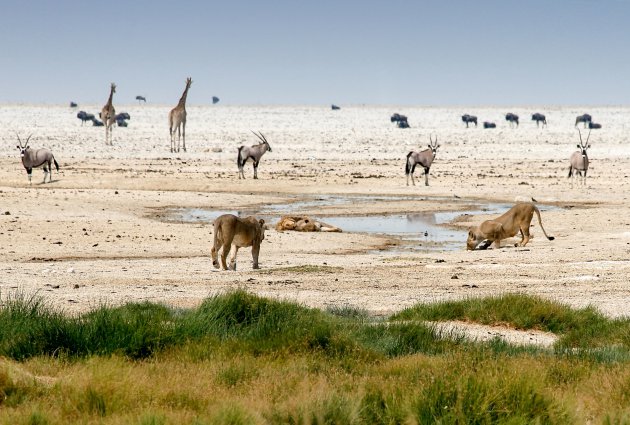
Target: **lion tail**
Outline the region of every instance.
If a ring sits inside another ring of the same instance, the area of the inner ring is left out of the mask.
[[[535,206],[534,207],[534,211],[535,211],[538,218],[538,221],[541,228],[544,234],[547,238],[550,241],[555,239],[555,237],[551,236],[548,235],[543,227],[540,213],[539,209]]]
[[[218,250],[221,246],[223,238],[222,231],[222,226],[218,223],[215,222],[214,229],[214,234],[213,245],[214,249],[218,251]]]

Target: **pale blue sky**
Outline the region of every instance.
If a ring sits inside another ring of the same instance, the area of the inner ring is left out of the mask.
[[[138,94],[145,95],[150,103],[176,104],[188,75],[193,78],[188,104],[210,104],[212,95],[220,96],[223,104],[293,104],[526,105],[530,104],[577,105],[628,105],[630,98],[630,0],[483,0],[473,1],[337,0],[197,1],[175,0],[97,2],[5,0],[0,17],[1,74],[0,93],[1,103],[105,103],[111,81],[117,83],[116,103],[131,103]]]

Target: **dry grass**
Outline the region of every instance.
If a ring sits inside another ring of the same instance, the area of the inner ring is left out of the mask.
[[[296,423],[308,424],[331,423],[357,424],[448,423],[627,423],[630,419],[630,370],[626,356],[605,356],[599,351],[565,350],[524,349],[496,341],[482,344],[456,340],[443,340],[417,324],[373,323],[365,315],[346,312],[338,316],[236,292],[208,300],[197,312],[178,312],[165,323],[172,327],[172,319],[190,321],[191,330],[139,360],[121,350],[99,355],[70,355],[69,349],[53,355],[34,355],[21,362],[5,359],[0,362],[0,424],[153,424],[184,423],[205,424]],[[215,334],[199,334],[203,319]],[[111,316],[117,321],[120,317],[100,314],[99,323]],[[152,328],[162,322],[151,321],[142,323]],[[558,305],[549,305],[549,311],[558,311]],[[595,345],[601,348],[602,340],[598,338]],[[291,341],[287,335],[304,341]],[[525,299],[512,300],[522,305]],[[147,311],[162,312],[158,307]],[[123,311],[137,311],[128,306]]]

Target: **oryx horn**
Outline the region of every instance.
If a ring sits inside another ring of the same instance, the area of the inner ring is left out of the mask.
[[[252,133],[258,137],[263,143],[268,143],[266,139],[263,134],[259,131],[259,133],[257,133],[252,130]]]

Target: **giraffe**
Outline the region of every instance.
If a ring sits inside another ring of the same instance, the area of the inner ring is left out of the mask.
[[[116,87],[115,83],[111,83],[111,88],[109,97],[107,102],[103,108],[100,114],[101,119],[104,124],[106,132],[106,140],[105,138],[106,145],[112,145],[112,135],[113,125],[116,121],[116,114],[112,102],[113,95],[115,92]]]
[[[183,139],[183,149],[186,153],[185,137],[186,117],[186,112],[185,105],[188,91],[192,83],[192,80],[189,76],[186,80],[186,87],[176,107],[171,110],[168,117],[169,123],[169,129],[171,145],[171,152],[180,152],[180,139]],[[175,150],[175,144],[174,135],[176,129],[178,134],[177,146],[177,150]]]

